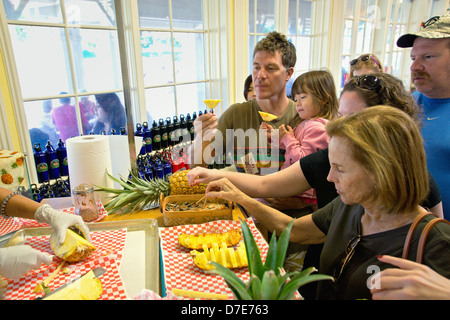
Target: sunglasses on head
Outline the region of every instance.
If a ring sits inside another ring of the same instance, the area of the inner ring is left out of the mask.
[[[380,69],[381,69],[380,63],[371,55],[365,55],[361,56],[356,59],[351,60],[350,62],[350,66],[354,66],[360,59],[362,62],[366,62],[371,59],[377,64]]]
[[[376,76],[368,74],[365,75],[357,76],[356,81],[357,85],[362,88],[370,90],[378,90],[381,86],[381,80]]]

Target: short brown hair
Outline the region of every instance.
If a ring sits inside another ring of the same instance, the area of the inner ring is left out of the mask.
[[[316,104],[320,106],[320,111],[317,117],[320,118],[324,118],[330,120],[334,119],[337,115],[339,105],[333,75],[327,70],[315,70],[304,73],[295,79],[292,88],[292,96],[302,93],[311,93]]]
[[[363,166],[367,173],[374,179],[375,187],[373,194],[373,199],[382,205],[386,213],[401,213],[413,211],[427,196],[429,192],[428,174],[423,143],[419,128],[409,115],[400,110],[387,106],[375,106],[337,119],[328,123],[327,132],[330,137],[339,136],[348,139],[352,147],[352,157]]]
[[[293,68],[296,63],[296,51],[295,47],[291,42],[287,40],[286,36],[278,32],[274,31],[267,34],[267,36],[260,40],[256,45],[254,50],[253,59],[258,51],[264,51],[269,52],[273,55],[278,51],[281,55],[283,65],[286,69]]]

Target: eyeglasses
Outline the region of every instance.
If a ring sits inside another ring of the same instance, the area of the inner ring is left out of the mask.
[[[381,80],[376,76],[368,74],[365,75],[357,76],[356,81],[358,86],[365,89],[378,91],[378,90],[381,86]]]
[[[346,248],[346,257],[342,258],[339,264],[336,268],[334,273],[334,277],[335,279],[339,279],[343,272],[343,271],[353,256],[357,245],[360,241],[361,239],[361,235],[358,235],[349,241]]]
[[[373,57],[373,55],[364,55],[350,61],[350,66],[354,66],[360,59],[362,62],[366,62],[371,59],[377,64],[381,71],[381,66],[378,60]]]

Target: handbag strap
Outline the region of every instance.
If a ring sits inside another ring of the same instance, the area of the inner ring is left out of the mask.
[[[425,245],[428,235],[430,231],[434,226],[435,225],[440,222],[444,222],[448,224],[450,224],[450,222],[444,219],[440,218],[436,218],[427,223],[427,224],[423,230],[420,237],[418,247],[416,259],[416,262],[421,263],[422,263],[423,256]]]
[[[419,214],[415,219],[411,225],[406,237],[403,249],[402,257],[403,259],[407,259],[409,253],[412,237],[420,221],[424,218],[429,214],[432,214],[429,212],[424,212],[426,213]]]

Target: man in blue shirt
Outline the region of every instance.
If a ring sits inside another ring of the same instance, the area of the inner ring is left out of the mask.
[[[445,15],[432,18],[422,24],[419,32],[403,35],[398,39],[397,46],[404,48],[412,47],[411,54],[412,63],[411,68],[411,80],[417,91],[412,94],[423,111],[423,124],[422,133],[427,159],[428,168],[435,179],[441,192],[444,215],[445,219],[450,220],[450,98],[450,15]]]

